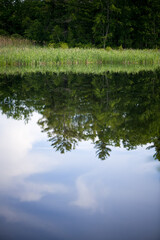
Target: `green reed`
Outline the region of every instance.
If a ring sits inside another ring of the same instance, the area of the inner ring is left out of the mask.
[[[1,39],[0,40],[0,66],[30,66],[34,67],[37,66],[72,65],[82,65],[99,64],[97,65],[106,64],[112,64],[127,65],[125,66],[132,65],[154,65],[159,66],[160,62],[160,50],[130,50],[132,49],[124,50],[112,50],[108,51],[103,49],[84,49],[74,48],[68,49],[43,47],[35,46],[24,40],[21,41],[19,46],[15,39],[15,44],[11,40],[10,44],[2,44]]]

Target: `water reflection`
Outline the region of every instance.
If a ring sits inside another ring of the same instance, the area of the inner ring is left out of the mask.
[[[160,159],[160,143],[159,139],[160,125],[160,115],[159,111],[160,99],[160,87],[159,89],[160,70],[153,72],[140,72],[135,74],[119,73],[107,73],[103,75],[99,75],[69,74],[70,75],[48,73],[44,74],[36,73],[22,75],[0,75],[0,106],[3,113],[15,119],[23,119],[27,122],[34,110],[42,114],[42,118],[37,122],[41,127],[43,132],[47,132],[49,140],[54,148],[62,153],[75,149],[79,141],[86,140],[92,140],[95,146],[97,156],[103,160],[111,154],[111,146],[120,146],[121,143],[127,149],[134,149],[139,145],[150,143],[156,150],[155,158]]]
[[[143,147],[138,147],[136,151],[134,149],[131,154],[123,148],[116,148],[111,146],[112,152],[110,159],[107,161],[98,161],[92,148],[92,143],[88,141],[82,141],[75,151],[68,152],[64,155],[54,151],[46,141],[47,137],[45,133],[40,133],[40,127],[36,123],[40,116],[34,113],[27,125],[21,120],[7,119],[5,115],[0,116],[0,131],[1,135],[0,144],[0,214],[0,238],[9,240],[12,239],[16,240],[20,238],[26,240],[36,238],[43,240],[58,239],[65,239],[69,240],[76,239],[106,239],[106,234],[110,240],[118,240],[120,235],[125,239],[152,239],[157,240],[160,235],[159,230],[159,173],[157,169],[159,162],[152,159],[153,151],[144,151]]]
[[[159,186],[159,161],[153,161],[153,154],[159,160],[159,145],[160,115],[159,111],[160,71],[154,72],[142,72],[135,74],[119,73],[99,75],[52,74],[48,73],[44,74],[6,75],[0,75],[0,106],[2,114],[0,120],[0,239],[14,240],[21,239],[58,240],[87,239],[134,240],[149,239],[158,240],[160,235],[159,228],[159,199],[160,195]],[[103,160],[110,155],[108,161],[99,161],[96,156],[95,151],[98,157]],[[145,151],[147,147],[151,151]],[[126,151],[130,149],[134,151]]]

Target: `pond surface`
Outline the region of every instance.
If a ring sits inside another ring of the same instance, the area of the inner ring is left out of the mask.
[[[142,71],[138,73],[106,73],[102,75],[80,74],[30,73],[19,75],[18,73],[13,75],[5,74],[0,74],[0,239],[5,240],[31,239],[48,240],[79,240],[83,239],[116,240],[160,240],[160,207],[159,203],[160,195],[160,81],[160,70],[153,71]]]

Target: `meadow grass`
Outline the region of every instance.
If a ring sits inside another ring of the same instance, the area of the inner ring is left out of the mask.
[[[120,65],[124,66],[135,65],[146,65],[144,66],[150,65],[159,66],[160,62],[160,50],[147,50],[149,49],[141,50],[134,50],[130,49],[120,50],[112,50],[112,49],[108,51],[104,49],[88,49],[72,48],[68,49],[56,48],[43,47],[37,46],[32,44],[27,40],[6,39],[6,42],[0,39],[0,67],[11,66],[27,66],[34,67],[41,66],[39,67],[46,66],[50,66],[79,65],[87,65],[87,66],[95,64],[102,65]]]

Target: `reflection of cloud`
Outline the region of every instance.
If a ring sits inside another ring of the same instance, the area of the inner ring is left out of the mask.
[[[0,123],[0,131],[1,135],[0,142],[0,153],[1,151],[0,160],[0,191],[3,190],[7,194],[18,197],[21,201],[32,201],[39,200],[43,196],[48,193],[66,192],[66,188],[61,184],[43,184],[38,183],[34,184],[24,179],[25,179],[34,174],[42,173],[46,172],[51,171],[59,164],[56,160],[51,158],[42,152],[38,150],[39,151],[32,150],[32,147],[35,142],[39,142],[45,138],[45,135],[41,133],[39,127],[36,123],[40,115],[34,115],[32,120],[25,126],[23,121],[16,121],[12,119],[7,119],[7,122],[5,116],[1,116]]]
[[[89,189],[87,185],[85,183],[81,178],[79,178],[76,183],[78,193],[78,197],[76,201],[72,202],[72,204],[80,207],[85,208],[94,209],[96,206],[96,202],[94,194],[91,189]]]
[[[0,215],[4,217],[5,217],[6,220],[10,222],[15,222],[19,221],[19,218],[16,211],[14,211],[8,208],[8,206],[6,207],[5,205],[3,206],[0,205]]]
[[[151,199],[150,192],[156,192],[158,184],[156,180],[156,170],[159,165],[159,161],[153,161],[152,152],[145,151],[145,147],[138,147],[136,151],[134,150],[130,152],[124,149],[116,148],[118,149],[113,148],[113,153],[109,160],[99,162],[95,168],[90,168],[90,170],[76,179],[76,187],[77,195],[75,200],[71,204],[76,206],[80,208],[89,209],[96,211],[104,212],[108,211],[108,207],[110,203],[115,203],[116,201],[130,203],[147,201]]]
[[[17,183],[16,188],[12,188],[12,196],[17,197],[22,201],[37,201],[41,199],[41,198],[47,194],[62,193],[66,193],[67,190],[65,186],[61,184],[38,184],[30,182],[25,181],[19,185]]]
[[[78,178],[76,182],[77,194],[77,199],[70,204],[77,206],[81,208],[95,210],[99,210],[103,212],[104,207],[102,202],[106,201],[106,200],[109,195],[109,191],[108,187],[104,185],[104,176],[102,177],[99,176],[99,171],[97,172],[91,172],[85,175]]]

